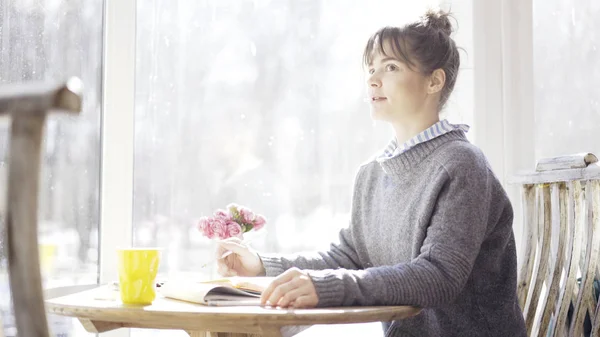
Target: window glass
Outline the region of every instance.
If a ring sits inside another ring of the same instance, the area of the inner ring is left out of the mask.
[[[533,26],[535,133],[537,159],[583,152],[590,152],[600,155],[600,143],[597,136],[600,124],[600,70],[597,65],[597,61],[600,57],[600,22],[596,19],[600,14],[600,3],[596,1],[570,0],[534,0]]]
[[[84,101],[82,113],[78,116],[53,115],[47,119],[43,148],[39,195],[39,237],[42,269],[46,288],[78,284],[96,283],[98,278],[98,245],[100,138],[103,0],[79,1],[43,0],[13,1],[0,1],[0,85],[36,80],[62,81],[71,76],[78,76],[84,83]],[[0,236],[0,308],[6,336],[15,336],[14,319],[10,302],[4,236]],[[6,215],[6,196],[10,119],[0,117],[0,209],[0,224],[3,232]],[[49,319],[53,336],[71,336],[86,335],[77,321],[50,315]]]

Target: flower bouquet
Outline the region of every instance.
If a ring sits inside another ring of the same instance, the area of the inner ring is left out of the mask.
[[[265,226],[266,218],[260,214],[256,214],[249,209],[245,207],[234,204],[229,204],[225,210],[220,209],[216,211],[213,216],[200,218],[197,226],[199,231],[206,237],[212,239],[216,238],[220,239],[224,239],[232,237],[237,237],[243,240],[243,234],[252,230],[256,231]]]

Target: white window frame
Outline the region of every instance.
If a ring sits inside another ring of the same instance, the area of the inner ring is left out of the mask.
[[[100,211],[100,259],[100,282],[104,284],[118,279],[116,248],[129,247],[132,243],[133,172],[134,158],[134,125],[135,77],[136,17],[136,0],[105,0],[104,9],[104,41],[103,80],[101,156]],[[111,332],[103,333],[102,336],[119,337],[129,337],[129,329],[120,329]]]
[[[473,0],[473,33],[474,105],[475,142],[486,154],[495,172],[508,190],[515,209],[515,231],[518,245],[521,241],[522,220],[520,208],[520,196],[518,187],[507,185],[507,179],[519,169],[533,168],[535,147],[533,97],[532,0]],[[117,278],[115,249],[130,246],[132,242],[133,175],[134,165],[134,124],[135,90],[136,0],[105,0],[103,99],[101,181],[100,250],[100,283],[107,283]],[[120,329],[115,332],[102,334],[108,336],[129,336],[129,329]]]

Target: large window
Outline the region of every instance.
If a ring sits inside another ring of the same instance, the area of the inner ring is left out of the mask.
[[[392,134],[387,124],[371,122],[366,96],[365,79],[361,62],[362,50],[370,34],[385,25],[401,25],[416,18],[437,1],[347,1],[343,0],[275,1],[183,1],[154,0],[137,2],[137,48],[136,53],[134,211],[133,233],[135,245],[165,247],[162,273],[193,273],[215,276],[215,269],[200,267],[213,259],[214,245],[194,228],[198,218],[234,202],[247,206],[269,218],[265,232],[249,238],[259,251],[292,252],[327,248],[341,227],[348,224],[353,178],[359,166],[387,144]],[[458,44],[466,50],[455,93],[450,100],[446,114],[452,121],[472,123],[472,50],[470,1],[461,1],[451,6],[459,22]]]
[[[536,158],[550,157],[580,152],[592,152],[600,156],[600,142],[597,135],[600,124],[600,87],[598,83],[600,76],[600,69],[597,64],[600,57],[600,23],[597,19],[600,14],[600,3],[596,1],[570,0],[534,0],[533,32],[534,44],[534,79],[535,85],[534,94],[536,134]]]
[[[210,1],[206,2],[153,0],[138,3],[137,26],[134,202],[134,242],[139,245],[165,246],[166,250],[165,270],[196,271],[211,258],[212,246],[193,228],[197,218],[233,202],[246,205],[269,218],[266,232],[251,243],[260,250],[287,252],[327,247],[339,228],[347,223],[353,178],[358,166],[386,144],[392,134],[387,125],[372,122],[369,116],[361,59],[363,47],[369,35],[384,25],[399,25],[417,18],[431,2],[395,1],[358,1],[351,4],[344,1]],[[470,122],[472,106],[472,70],[466,53],[456,92],[449,104],[447,115],[453,120]],[[458,12],[461,37],[459,44],[469,51],[469,23],[464,12]]]
[[[98,235],[100,142],[102,43],[103,0],[90,0],[86,1],[64,0],[16,1],[0,1],[0,85],[35,80],[61,81],[71,76],[79,76],[85,85],[83,110],[80,116],[71,117],[54,115],[47,119],[40,183],[39,233],[41,258],[45,287],[52,287],[66,285],[96,283],[98,276]],[[3,234],[0,238],[0,306],[6,336],[14,336],[15,332],[9,295],[4,240]],[[9,118],[0,119],[0,224],[4,230],[8,148]],[[76,321],[52,316],[48,319],[55,336],[75,336],[83,329]]]

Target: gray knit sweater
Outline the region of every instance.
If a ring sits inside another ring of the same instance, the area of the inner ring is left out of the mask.
[[[340,231],[339,242],[332,244],[330,251],[292,256],[261,255],[268,276],[276,276],[292,266],[308,270],[318,294],[320,307],[360,305],[412,305],[424,308],[422,313],[412,318],[384,323],[385,335],[397,337],[483,336],[490,337],[526,337],[523,317],[517,301],[516,286],[517,265],[515,243],[512,229],[513,211],[508,197],[479,149],[469,143],[462,131],[457,130],[420,144],[400,155],[382,163],[372,161],[361,166],[355,181],[350,226]]]

